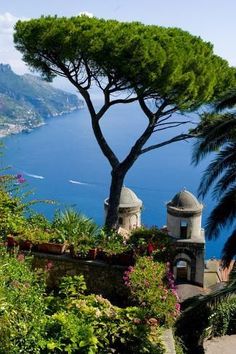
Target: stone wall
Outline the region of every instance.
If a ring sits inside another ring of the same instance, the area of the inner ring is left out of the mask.
[[[66,275],[76,275],[83,274],[85,279],[89,293],[100,294],[111,301],[113,304],[122,305],[128,305],[128,290],[123,281],[123,274],[126,269],[126,267],[115,265],[111,265],[101,261],[96,261],[75,259],[68,255],[53,255],[41,253],[33,253],[33,264],[34,268],[39,268],[44,269],[49,268],[48,286],[52,288],[57,287],[60,281],[60,278]]]

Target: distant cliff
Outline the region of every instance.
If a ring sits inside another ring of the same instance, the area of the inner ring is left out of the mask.
[[[83,107],[83,101],[77,98],[77,96],[55,88],[51,85],[38,77],[28,74],[20,76],[14,73],[9,65],[4,64],[0,64],[0,137],[24,131],[30,131],[31,129],[41,125],[44,123],[44,118],[60,115],[64,113],[68,113]]]

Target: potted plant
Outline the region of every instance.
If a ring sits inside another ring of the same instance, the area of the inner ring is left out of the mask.
[[[133,253],[131,247],[125,243],[123,237],[116,232],[108,232],[107,234],[103,230],[103,232],[100,236],[100,257],[105,261],[109,263],[115,264],[126,265],[131,265],[133,262]]]
[[[22,250],[26,251],[35,250],[37,249],[38,245],[42,240],[46,240],[48,241],[47,233],[50,233],[51,228],[51,224],[49,220],[47,220],[45,216],[41,214],[36,213],[32,213],[26,220],[26,224],[23,231],[20,234],[18,238],[19,238],[19,249]],[[44,234],[46,231],[46,235]]]
[[[73,257],[78,258],[91,260],[95,260],[96,259],[97,251],[95,239],[92,238],[87,235],[78,235],[77,239],[70,245],[70,252]]]
[[[34,243],[36,243],[34,233],[34,229],[30,228],[31,227],[26,226],[25,230],[18,236],[18,239],[19,249],[25,251],[31,251],[31,250],[33,247]]]
[[[98,229],[97,225],[91,219],[87,218],[83,215],[72,209],[69,209],[63,212],[57,212],[54,217],[52,224],[52,228],[54,228],[57,232],[59,234],[63,236],[69,245],[70,252],[73,257],[95,259],[97,251],[95,242]]]
[[[6,245],[8,249],[15,248],[13,247],[18,246],[18,240],[16,236],[10,234],[8,235],[7,236],[6,241]]]
[[[66,246],[65,239],[59,234],[54,231],[55,232],[51,231],[50,232],[41,230],[37,230],[36,236],[37,244],[37,250],[40,252],[56,254],[61,254],[65,252]]]

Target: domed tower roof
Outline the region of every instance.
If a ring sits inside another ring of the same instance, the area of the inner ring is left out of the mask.
[[[142,206],[142,202],[132,190],[126,187],[122,187],[119,204],[119,208],[132,208],[140,207]],[[105,201],[105,204],[108,205],[109,203],[109,199],[108,197]]]
[[[122,187],[120,198],[119,207],[135,207],[142,206],[142,202],[132,190],[126,187]]]
[[[203,206],[197,199],[193,194],[186,190],[182,190],[174,196],[172,200],[167,204],[167,207],[168,211],[173,212],[181,213],[181,212],[194,214],[197,213],[201,212],[203,208]]]

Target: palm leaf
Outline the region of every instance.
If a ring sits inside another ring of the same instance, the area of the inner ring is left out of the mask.
[[[231,108],[235,106],[236,104],[236,91],[234,90],[230,92],[229,92],[226,97],[219,102],[216,102],[215,106],[217,111],[220,111],[226,108]]]
[[[226,114],[221,116],[221,118],[217,120],[213,123],[203,128],[200,134],[198,139],[194,146],[192,161],[195,165],[208,154],[216,151],[220,149],[224,145],[228,143],[236,140],[236,116],[233,114]]]
[[[211,240],[212,239],[217,238],[222,228],[226,227],[227,226],[233,222],[236,216],[236,187],[234,184],[223,196],[219,201],[217,205],[213,210],[210,215],[210,216],[207,221],[206,228],[206,237]]]
[[[234,163],[233,162],[232,166],[225,171],[222,177],[217,183],[214,189],[212,194],[215,199],[220,197],[223,193],[225,193],[228,188],[233,184],[236,183],[236,164]]]
[[[224,246],[222,254],[222,263],[223,267],[228,267],[230,263],[236,254],[236,228],[229,237]]]
[[[235,164],[236,158],[236,144],[230,144],[227,146],[221,151],[217,154],[216,159],[211,162],[208,167],[205,171],[201,180],[201,182],[198,190],[198,194],[204,197],[208,191],[208,190],[221,173],[227,169],[229,167],[230,167]]]

